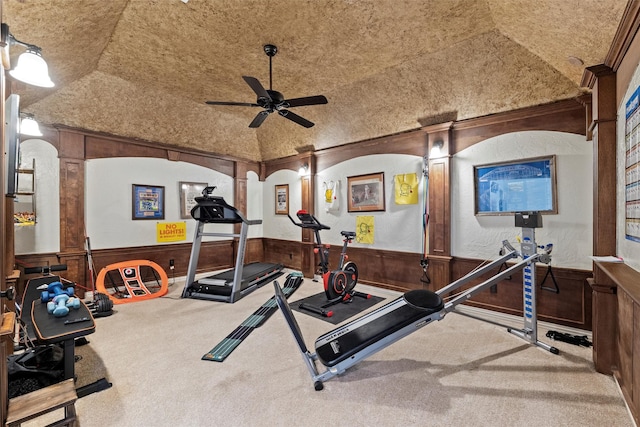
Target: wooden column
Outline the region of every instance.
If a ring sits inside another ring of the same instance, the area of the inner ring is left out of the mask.
[[[428,194],[429,216],[428,239],[429,245],[428,249],[429,273],[436,290],[445,286],[451,281],[451,239],[450,232],[451,228],[450,203],[450,161],[451,143],[450,139],[452,122],[445,123],[424,128],[428,136],[428,149],[430,154],[435,146],[440,146],[440,154],[436,156],[430,155],[428,160],[429,170],[429,183]]]
[[[305,153],[300,156],[300,164],[308,164],[308,174],[301,177],[301,208],[315,215],[315,184],[316,163],[314,153]],[[301,270],[305,277],[313,277],[315,272],[316,258],[313,250],[315,243],[315,235],[311,229],[301,229],[302,252],[301,257],[302,263]]]
[[[587,68],[591,75],[591,80],[587,83],[592,90],[591,119],[589,129],[592,139],[593,149],[593,254],[597,256],[616,255],[616,152],[617,148],[616,129],[616,75],[612,69],[604,64]],[[610,375],[617,359],[616,349],[617,313],[616,285],[602,270],[598,265],[594,263],[593,272],[593,280],[588,282],[592,288],[593,326],[593,357],[596,371]]]
[[[64,130],[59,130],[60,184],[60,251],[58,255],[60,262],[67,265],[67,270],[64,274],[65,278],[81,284],[87,283],[87,270],[85,256],[85,217],[84,213],[85,197],[85,151],[83,134]],[[79,297],[83,297],[84,293],[78,288]]]

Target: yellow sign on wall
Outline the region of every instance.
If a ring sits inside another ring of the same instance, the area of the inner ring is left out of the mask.
[[[360,243],[369,244],[374,244],[374,216],[356,216],[356,242]]]
[[[166,242],[170,242],[181,241],[186,240],[186,222],[182,221],[183,222],[171,222],[157,223],[157,243]]]
[[[418,181],[417,174],[413,173],[408,174],[399,174],[395,176],[395,203],[400,205],[417,204],[418,202]]]

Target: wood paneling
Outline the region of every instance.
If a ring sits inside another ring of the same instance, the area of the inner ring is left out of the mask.
[[[617,286],[614,284],[596,284],[594,278],[589,278],[587,281],[592,289],[592,328],[593,360],[596,371],[608,375],[612,375],[612,367],[616,364],[617,356],[617,345],[616,341],[617,325],[617,317],[611,313],[617,313]]]
[[[353,247],[349,247],[348,252],[349,260],[355,262],[359,271],[359,282],[388,289],[404,292],[415,289],[425,289],[436,290],[476,268],[483,260],[446,257],[429,257],[429,266],[428,271],[432,284],[427,284],[422,281],[423,271],[420,264],[421,254]],[[587,271],[553,267],[553,272],[560,289],[560,295],[539,289],[538,294],[538,316],[542,320],[585,330],[591,330],[591,292],[585,281],[592,273]],[[514,274],[511,280],[504,280],[497,286],[497,293],[483,292],[474,297],[468,304],[483,308],[519,316],[523,314],[522,274]],[[280,262],[289,268],[300,270],[309,245],[298,242],[273,239],[265,239],[266,262]],[[330,248],[329,266],[333,268],[338,265],[341,247],[333,244]],[[541,285],[547,270],[547,266],[538,266],[536,273],[537,284]],[[498,269],[485,275],[484,279],[496,273]],[[543,286],[552,286],[549,277]],[[313,273],[303,272],[306,277],[313,277]],[[319,260],[316,254],[313,263],[314,267]],[[469,285],[480,283],[483,279],[478,279]]]
[[[153,261],[166,270],[170,278],[176,276],[186,276],[191,250],[191,243],[177,244],[92,250],[92,256],[95,267],[96,276],[104,266],[121,262],[140,259]],[[91,282],[84,252],[76,255],[62,254],[19,255],[17,259],[22,270],[27,267],[53,265],[67,263],[68,270],[54,273],[74,282],[78,283],[77,293],[82,297],[85,289],[91,289]],[[235,243],[232,239],[222,241],[202,242],[201,246],[197,272],[207,272],[235,267]],[[264,260],[264,255],[262,239],[248,239],[245,252],[245,263]],[[24,282],[38,275],[24,276],[19,286],[20,292],[24,289]],[[174,271],[170,270],[170,259],[174,259]]]
[[[297,173],[301,166],[307,164],[311,167],[310,161],[313,156],[312,152],[307,152],[296,155],[273,160],[263,163],[263,168],[259,179],[264,180],[276,171],[285,169],[294,171]]]
[[[614,339],[608,355],[614,354],[614,365],[612,370],[617,379],[625,399],[637,424],[640,423],[640,279],[640,273],[624,263],[603,263],[597,262],[596,265],[608,279],[614,282],[617,295],[617,311],[615,306],[606,314],[610,316],[617,326],[617,332],[613,334]],[[600,310],[600,305],[596,308]]]
[[[629,396],[631,402],[633,402],[633,352],[634,346],[633,342],[634,336],[634,305],[633,301],[627,292],[618,292],[618,332],[617,336],[618,362],[617,370],[615,374],[623,393]]]
[[[93,136],[87,132],[86,141],[86,159],[120,157],[145,157],[158,158],[193,163],[214,170],[232,177],[234,176],[234,159],[223,158],[222,156],[215,156],[210,153],[201,152],[180,148],[165,146],[161,144],[130,140],[104,136]],[[250,169],[258,172],[258,166],[256,162]]]
[[[459,121],[453,124],[452,146],[449,153],[452,155],[469,147],[480,141],[506,133],[535,130],[555,131],[586,135],[584,107],[578,99],[570,99],[549,104],[531,107],[483,117]]]
[[[103,268],[108,265],[129,260],[143,259],[153,261],[169,272],[169,260],[174,259],[174,274],[178,276],[186,275],[192,245],[188,243],[177,244],[137,247],[92,250],[92,254],[97,273]],[[197,272],[211,271],[233,267],[235,262],[234,251],[234,245],[232,240],[202,242],[198,262]]]
[[[616,111],[615,93],[616,77],[612,70],[606,67],[599,67],[596,72],[594,67],[590,67],[598,78],[593,88],[594,100],[592,107],[593,122],[591,126],[594,158],[593,185],[593,254],[598,256],[616,254],[616,247],[616,148],[617,144],[616,133]],[[602,274],[599,269],[595,267],[594,276],[596,283],[600,283]]]
[[[537,263],[536,276],[537,315],[540,320],[590,331],[592,325],[591,292],[585,280],[592,274],[588,271],[552,267],[560,292],[558,294],[543,290],[541,286],[554,288],[550,274],[544,282],[547,271],[547,265]],[[513,273],[510,280],[503,280],[496,285],[495,292],[481,292],[468,301],[469,305],[519,316],[523,316],[523,307],[522,272]],[[456,280],[479,266],[482,260],[459,258],[455,258],[452,264],[453,275],[452,280]],[[498,268],[494,269],[460,289],[466,289],[485,280],[498,273]]]
[[[387,136],[317,151],[315,151],[317,172],[321,171],[340,162],[367,155],[378,154],[408,154],[422,157],[426,154],[427,148],[427,137],[426,132],[422,129],[416,129],[416,130],[401,134]]]
[[[348,252],[349,260],[355,262],[358,267],[359,282],[403,292],[414,289],[422,289],[428,287],[421,280],[423,272],[420,262],[422,258],[421,253],[410,253],[386,250],[349,247]],[[330,265],[334,267],[338,265],[341,248],[340,246],[331,246]]]
[[[308,245],[297,242],[287,240],[271,239],[264,239],[264,262],[277,264],[278,263],[282,263],[285,267],[301,271],[308,277],[312,277],[313,272],[303,271],[302,267],[304,262],[308,262],[304,258],[304,253]]]

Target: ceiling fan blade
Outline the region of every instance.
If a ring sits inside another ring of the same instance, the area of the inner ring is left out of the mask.
[[[306,128],[314,127],[314,123],[309,121],[298,115],[287,110],[279,110],[278,113],[282,116]]]
[[[270,113],[267,111],[260,111],[262,112],[258,113],[251,123],[250,122],[249,128],[258,128],[264,121]]]
[[[329,103],[326,97],[322,95],[313,96],[298,98],[288,99],[283,102],[288,106],[287,108],[293,107],[313,105],[325,104]]]
[[[243,76],[243,78],[247,84],[251,87],[253,91],[257,94],[258,98],[265,98],[271,101],[271,97],[259,81],[259,80],[253,77],[247,76]]]
[[[247,103],[233,102],[213,101],[206,101],[205,103],[209,105],[215,105],[236,106],[244,106],[255,107],[259,107],[259,105],[254,103]]]

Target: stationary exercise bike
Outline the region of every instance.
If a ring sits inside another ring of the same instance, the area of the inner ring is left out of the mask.
[[[332,317],[333,311],[326,309],[338,303],[350,303],[354,297],[371,298],[371,295],[354,291],[358,278],[358,270],[356,264],[348,259],[346,252],[349,245],[357,233],[348,231],[340,231],[343,238],[343,245],[338,268],[331,271],[329,267],[329,251],[330,245],[322,245],[319,230],[327,230],[331,228],[321,223],[316,218],[305,210],[299,210],[296,215],[301,222],[297,223],[288,213],[289,218],[295,226],[313,230],[315,235],[316,245],[313,252],[319,255],[320,259],[317,272],[322,275],[327,302],[319,307],[304,303],[299,304],[299,308],[319,314],[325,317]]]

